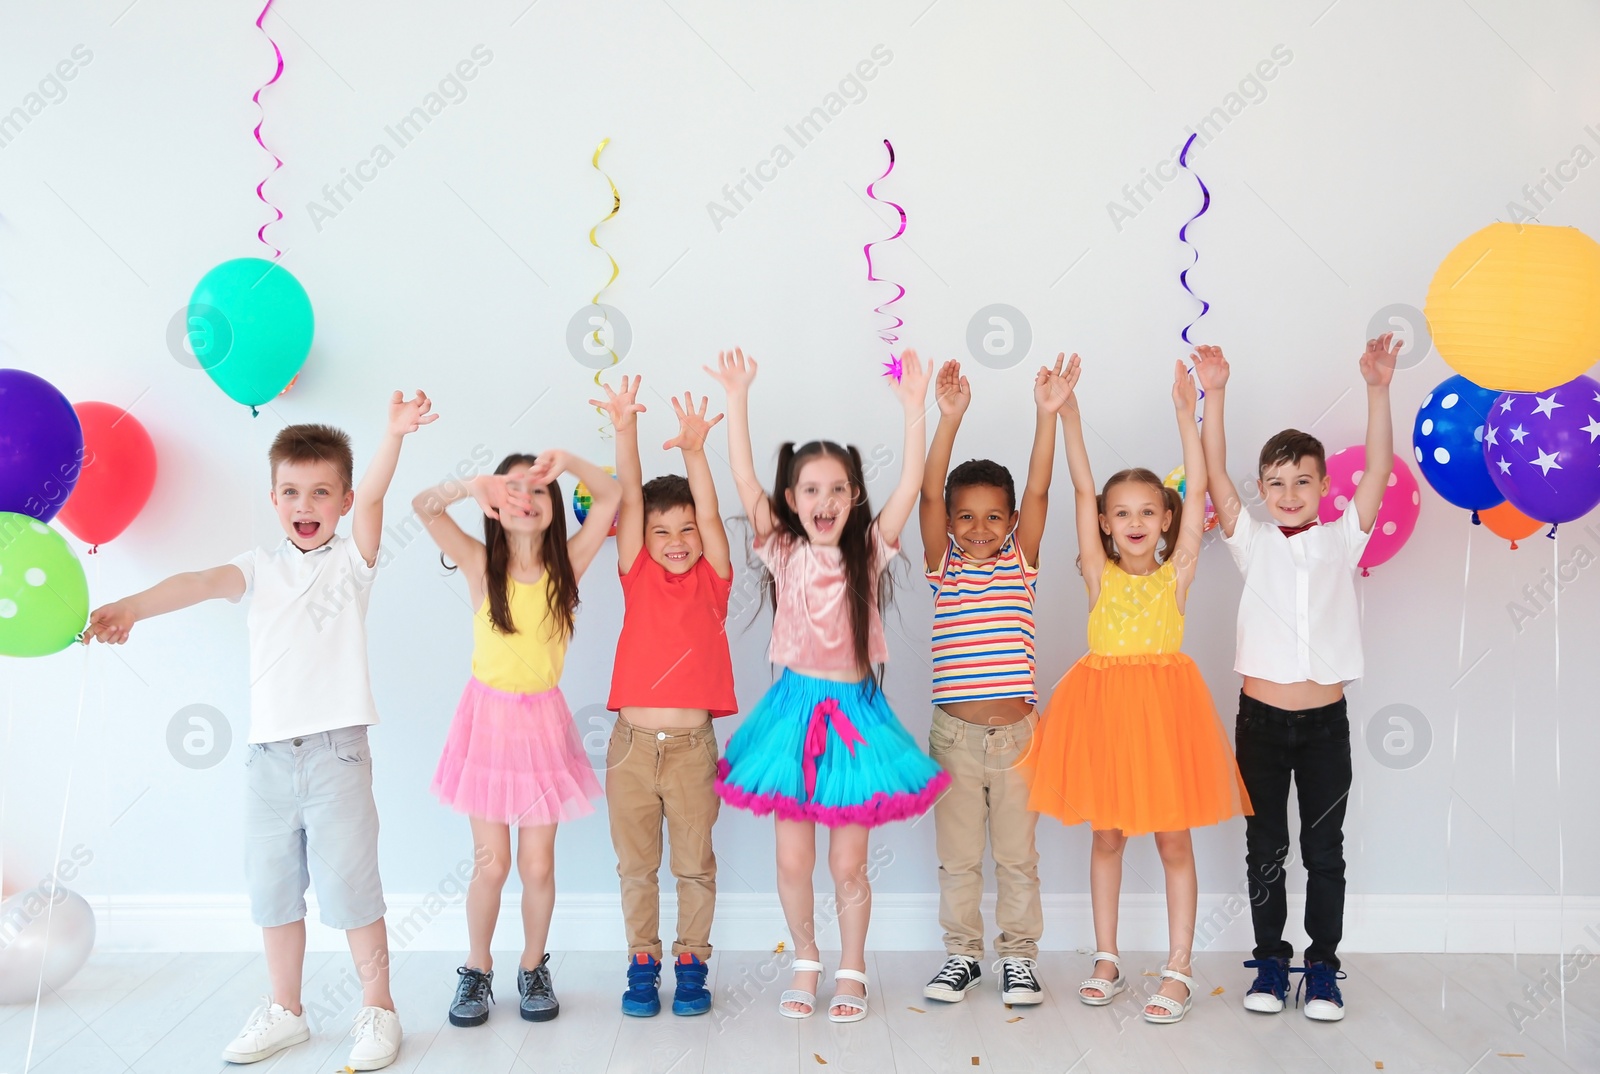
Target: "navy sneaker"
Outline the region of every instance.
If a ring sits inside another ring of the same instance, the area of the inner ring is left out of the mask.
[[[461,966],[457,971],[459,976],[457,990],[449,1010],[448,1021],[456,1027],[475,1027],[485,1023],[489,1016],[489,1006],[493,1002],[492,983],[492,972],[483,972],[469,966]]]
[[[626,1015],[636,1017],[651,1017],[659,1014],[661,1007],[658,990],[660,981],[660,962],[647,953],[642,952],[633,956],[628,965],[628,988],[622,998],[622,1012]]]
[[[553,991],[553,983],[548,964],[550,956],[546,953],[538,966],[533,969],[519,968],[518,983],[520,1002],[519,1007],[521,1016],[524,1020],[539,1022],[552,1020],[559,1015],[559,1003]]]
[[[675,1015],[686,1016],[705,1014],[712,1008],[712,995],[706,987],[707,967],[699,958],[691,953],[683,952],[674,963],[675,989],[672,1010]]]
[[[1257,975],[1242,1003],[1247,1010],[1263,1013],[1277,1013],[1282,1011],[1285,1005],[1289,984],[1290,963],[1287,958],[1264,958],[1243,962],[1244,967],[1257,969]]]
[[[1326,963],[1306,961],[1304,967],[1291,970],[1303,974],[1296,996],[1296,1003],[1300,1002],[1302,989],[1304,994],[1304,1014],[1311,1019],[1321,1021],[1338,1021],[1345,1017],[1342,996],[1337,981],[1346,978],[1346,974]]]

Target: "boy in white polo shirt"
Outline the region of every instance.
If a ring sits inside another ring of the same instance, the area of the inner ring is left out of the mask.
[[[251,597],[248,620],[251,654],[251,721],[246,765],[245,856],[253,919],[262,927],[271,994],[222,1054],[229,1063],[254,1063],[310,1038],[300,998],[306,938],[304,893],[314,879],[323,923],[345,931],[364,991],[348,1066],[358,1071],[386,1068],[398,1055],[401,1031],[390,994],[385,910],[377,859],[378,830],[366,728],[378,721],[368,675],[365,618],[383,524],[383,503],[405,434],[437,419],[420,390],[412,401],[393,392],[386,435],[359,487],[353,488],[350,437],[327,425],[293,425],[281,430],[269,450],[273,503],[286,539],[207,570],[175,575],[149,589],[93,611],[83,638],[121,644],[135,622],[211,599]],[[337,520],[353,509],[351,537],[336,535]]]
[[[1368,419],[1365,446],[1367,467],[1339,520],[1318,526],[1318,507],[1329,488],[1323,444],[1307,433],[1288,428],[1269,439],[1260,453],[1257,478],[1271,524],[1260,522],[1244,510],[1226,466],[1224,404],[1229,368],[1220,348],[1200,346],[1192,361],[1206,400],[1202,434],[1208,478],[1224,540],[1245,578],[1237,626],[1236,671],[1243,676],[1236,730],[1236,759],[1255,811],[1247,819],[1247,867],[1255,940],[1251,967],[1258,973],[1243,1002],[1248,1010],[1274,1014],[1285,1007],[1290,972],[1302,973],[1306,1017],[1333,1022],[1344,1016],[1337,948],[1342,936],[1345,883],[1342,827],[1352,778],[1350,734],[1343,686],[1362,675],[1363,665],[1354,577],[1391,475],[1393,453],[1389,390],[1397,349],[1390,334],[1368,342],[1358,364],[1367,387]],[[1309,938],[1304,967],[1290,967],[1294,947],[1282,938],[1287,915],[1284,872],[1289,846],[1288,800],[1292,777],[1301,816],[1300,851],[1307,872],[1305,926]]]

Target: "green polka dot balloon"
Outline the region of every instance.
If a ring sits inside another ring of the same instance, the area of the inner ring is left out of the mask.
[[[81,564],[66,540],[50,526],[24,515],[0,511],[0,656],[29,657],[49,655],[72,645],[88,620],[88,588]]]

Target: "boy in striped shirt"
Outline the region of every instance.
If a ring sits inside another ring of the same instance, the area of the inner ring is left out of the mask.
[[[1033,610],[1038,553],[1047,512],[1057,414],[1067,397],[1060,380],[1064,356],[1058,356],[1054,369],[1040,368],[1033,383],[1036,423],[1028,474],[1019,510],[1012,475],[1003,465],[976,459],[949,470],[954,440],[972,395],[956,361],[945,362],[937,375],[936,396],[940,417],[928,454],[919,507],[926,575],[936,597],[932,631],[933,701],[930,753],[950,774],[952,783],[934,807],[940,888],[940,914],[948,960],[923,990],[927,998],[955,1003],[981,981],[983,866],[986,832],[996,868],[999,972],[1005,1004],[1038,1004],[1044,999],[1036,974],[1037,943],[1043,925],[1035,843],[1036,813],[1027,810],[1028,788],[1022,767],[1037,723]]]

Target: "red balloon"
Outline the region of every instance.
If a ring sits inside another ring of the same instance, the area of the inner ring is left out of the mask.
[[[157,465],[154,445],[146,430],[131,414],[107,402],[86,402],[73,405],[84,433],[84,464],[77,484],[58,517],[62,524],[83,541],[95,546],[118,537],[142,510],[154,487]]]

